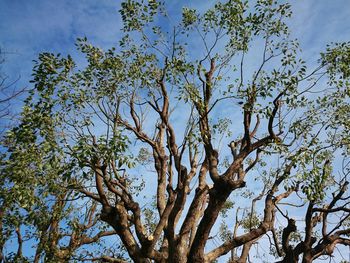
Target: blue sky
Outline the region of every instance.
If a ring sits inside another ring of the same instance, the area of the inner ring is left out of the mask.
[[[85,36],[93,43],[103,48],[107,48],[117,43],[121,25],[120,18],[117,11],[121,1],[113,0],[102,0],[98,1],[88,0],[57,0],[53,1],[43,0],[0,0],[0,46],[3,50],[11,53],[6,56],[7,61],[3,68],[11,77],[21,75],[21,80],[16,84],[21,87],[27,85],[32,66],[32,60],[36,58],[39,53],[44,51],[75,54],[75,49],[74,43],[76,38]],[[298,38],[304,51],[304,58],[311,61],[316,59],[319,52],[325,48],[326,44],[332,41],[345,41],[350,39],[350,2],[346,0],[307,0],[303,1],[294,1],[293,5],[294,15],[291,21],[291,28],[294,36]],[[216,1],[182,1],[169,1],[169,12],[175,14],[179,12],[184,5],[202,9]]]
[[[6,53],[6,63],[1,67],[2,72],[9,76],[9,80],[20,78],[14,87],[18,89],[29,87],[33,62],[41,51],[74,55],[72,56],[79,60],[74,43],[77,38],[86,36],[93,44],[103,48],[108,48],[116,44],[120,36],[121,22],[118,12],[120,1],[116,0],[102,0],[98,1],[88,0],[34,0],[30,1],[22,0],[0,0],[0,48]],[[327,43],[350,40],[350,2],[346,0],[307,0],[303,1],[293,1],[292,5],[294,13],[290,23],[290,27],[294,37],[298,38],[303,50],[302,58],[310,64],[316,62],[319,52],[325,49]],[[202,1],[198,0],[188,1],[168,1],[168,12],[173,16],[179,15],[182,6],[195,7],[202,10],[212,5],[216,1]],[[20,101],[18,101],[17,112],[20,108]]]
[[[77,55],[74,43],[76,38],[85,36],[94,44],[103,48],[109,48],[117,43],[120,35],[121,21],[117,11],[121,1],[113,0],[30,0],[0,0],[0,46],[3,51],[10,53],[6,55],[6,62],[2,68],[10,78],[16,79],[20,75],[20,79],[16,84],[17,88],[29,86],[31,70],[33,64],[32,60],[36,59],[39,53],[44,51],[57,53]],[[290,22],[291,34],[299,39],[303,53],[302,57],[311,64],[317,60],[319,52],[325,49],[328,42],[350,41],[350,0],[302,0],[292,3],[294,14]],[[169,1],[168,11],[174,15],[180,11],[182,6],[186,6],[202,8],[212,5],[215,1],[196,0],[192,1]]]

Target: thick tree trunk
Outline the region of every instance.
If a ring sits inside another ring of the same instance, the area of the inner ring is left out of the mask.
[[[168,262],[175,263],[186,263],[187,261],[187,254],[188,250],[182,246],[180,246],[182,245],[178,246],[174,249],[173,253],[169,253],[169,257]]]
[[[149,255],[144,255],[136,242],[133,237],[133,234],[131,233],[128,225],[127,212],[120,204],[115,207],[107,206],[103,207],[101,215],[101,219],[113,227],[113,228],[120,237],[127,250],[130,257],[136,263],[148,263],[151,261],[146,257]]]
[[[209,203],[204,213],[204,215],[199,225],[191,248],[189,253],[188,262],[201,263],[205,262],[204,255],[204,249],[208,239],[211,230],[216,221],[218,215],[231,192],[231,188],[226,185],[221,181],[216,183],[213,188],[209,192]]]
[[[311,252],[305,252],[303,256],[303,258],[302,263],[310,263],[314,260],[313,259]]]

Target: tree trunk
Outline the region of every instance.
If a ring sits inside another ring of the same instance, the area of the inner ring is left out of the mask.
[[[213,188],[209,192],[209,203],[204,213],[204,215],[198,227],[196,235],[192,244],[188,259],[188,262],[201,263],[205,262],[204,255],[204,249],[208,239],[211,230],[216,221],[218,215],[231,192],[231,188],[226,185],[223,181],[218,181],[220,182],[215,183]]]

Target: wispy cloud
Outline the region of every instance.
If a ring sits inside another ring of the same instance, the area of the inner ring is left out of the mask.
[[[297,37],[300,42],[304,54],[303,55],[312,62],[316,60],[320,52],[325,50],[327,44],[333,42],[350,41],[350,2],[346,0],[324,1],[310,0],[308,1],[296,1],[292,4],[293,12],[293,16],[291,25],[291,29],[293,36]]]
[[[32,60],[36,58],[40,52],[44,51],[57,53],[72,54],[76,53],[74,43],[77,37],[85,36],[96,45],[104,47],[109,47],[117,42],[120,31],[120,19],[117,13],[119,7],[118,2],[113,0],[93,1],[88,0],[80,1],[70,1],[66,0],[58,1],[48,1],[40,0],[30,1],[16,0],[12,1],[8,0],[0,1],[0,44],[1,48],[14,54],[6,57],[6,67],[3,68],[9,76],[22,76],[17,86],[26,86],[30,77],[32,65]]]

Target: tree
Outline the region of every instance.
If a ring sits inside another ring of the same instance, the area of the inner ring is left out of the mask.
[[[171,22],[164,5],[156,1],[141,2],[129,0],[122,3],[121,13],[124,33],[118,47],[105,51],[89,43],[86,38],[78,39],[77,47],[86,56],[87,66],[81,67],[75,64],[73,58],[43,52],[35,64],[32,82],[35,88],[25,102],[20,125],[8,134],[8,150],[4,165],[5,176],[14,171],[22,178],[26,173],[33,173],[33,181],[39,178],[48,182],[57,180],[75,194],[93,202],[92,208],[100,210],[99,220],[107,224],[120,239],[130,258],[135,262],[212,262],[229,253],[231,262],[246,262],[254,253],[255,244],[266,245],[266,236],[271,240],[267,247],[279,262],[311,262],[320,257],[333,255],[335,247],[339,245],[350,246],[348,175],[349,171],[349,108],[350,43],[331,44],[320,56],[318,62],[309,69],[299,55],[298,42],[290,38],[286,21],[291,15],[290,4],[267,0],[259,0],[251,8],[246,1],[232,0],[217,3],[211,8],[203,12],[184,7],[181,20],[177,25],[165,26]],[[16,156],[19,152],[26,161],[24,171],[10,165],[21,164]],[[39,160],[31,160],[39,147]],[[155,192],[154,199],[142,196]],[[217,244],[216,232],[220,235],[221,244]],[[296,223],[302,212],[303,223]],[[34,184],[31,193],[39,192]],[[21,178],[12,184],[21,183]],[[19,196],[26,194],[20,190]]]
[[[85,200],[79,204],[72,202],[78,198],[72,189],[67,186],[69,182],[62,176],[69,168],[62,164],[62,155],[58,150],[56,145],[48,140],[35,144],[34,135],[36,128],[25,123],[24,119],[29,120],[24,111],[19,126],[7,131],[6,136],[1,130],[1,136],[5,137],[0,146],[8,152],[1,152],[0,159],[0,251],[0,262],[38,262],[43,259],[47,262],[66,262],[70,260],[84,260],[91,257],[97,260],[103,258],[108,260],[108,255],[114,253],[115,257],[119,256],[114,249],[106,248],[102,238],[115,234],[114,230],[107,230],[105,225],[97,220],[96,202]],[[7,77],[1,74],[0,88],[2,97],[0,101],[0,117],[3,125],[7,122],[3,118],[12,117],[12,101],[27,90],[16,90],[13,86],[15,82],[8,82]],[[23,252],[24,248],[29,249],[30,243],[36,241],[32,259]],[[100,251],[94,253],[83,249],[91,244]],[[15,237],[17,249],[11,249],[11,241]],[[50,123],[46,123],[45,130],[53,129]],[[32,121],[38,124],[37,113]],[[1,59],[0,63],[6,61]],[[33,94],[33,90],[29,93]]]
[[[5,56],[8,52],[4,52],[0,47],[0,138],[3,139],[6,129],[9,129],[11,121],[14,117],[13,109],[13,101],[21,94],[26,90],[24,89],[18,89],[14,87],[18,79],[12,80],[4,73],[2,68],[6,61]],[[9,237],[9,233],[8,228],[9,224],[5,222],[6,220],[6,206],[4,203],[4,196],[2,191],[0,191],[0,232],[2,236],[0,238],[0,263],[3,259],[3,249],[6,241]],[[1,187],[5,186],[5,181],[1,180]],[[1,154],[0,156],[1,160],[3,157]],[[0,179],[4,179],[2,175]],[[20,236],[18,240],[20,242]]]

